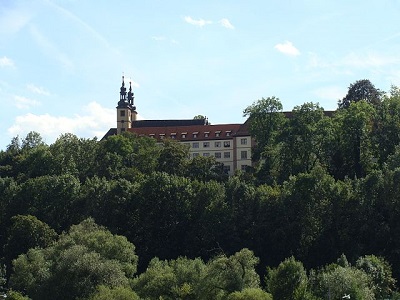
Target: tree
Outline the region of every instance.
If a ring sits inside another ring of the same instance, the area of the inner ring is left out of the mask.
[[[275,167],[276,161],[276,155],[279,150],[277,143],[276,138],[281,129],[283,128],[286,121],[284,114],[282,112],[283,107],[279,99],[275,97],[270,97],[266,98],[262,98],[246,108],[243,112],[243,116],[248,117],[246,123],[249,127],[250,132],[256,141],[256,145],[253,150],[253,161],[263,160],[259,171],[262,182],[272,183],[274,179],[271,170]]]
[[[87,219],[79,224],[72,226],[68,232],[61,235],[58,241],[46,248],[32,248],[25,254],[19,256],[13,263],[14,269],[9,282],[10,287],[18,291],[25,291],[33,300],[40,299],[58,299],[62,300],[84,298],[94,293],[97,286],[102,285],[112,288],[119,287],[128,287],[129,279],[136,273],[137,265],[137,257],[134,251],[135,247],[123,237],[112,234],[104,228],[96,225],[92,219]]]
[[[333,133],[333,127],[330,118],[324,115],[324,109],[317,104],[309,102],[300,106],[296,106],[292,111],[286,126],[280,132],[277,138],[281,145],[280,151],[277,155],[279,162],[279,182],[283,182],[291,175],[295,175],[302,172],[309,172],[316,164],[328,165],[329,161],[330,148],[332,147]]]
[[[96,138],[90,139],[82,139],[72,134],[68,133],[66,134],[62,134],[49,148],[49,149],[56,161],[58,174],[65,174],[67,173],[76,176],[83,182],[89,177],[94,176],[97,162],[96,157],[98,152],[99,144]]]
[[[145,272],[141,274],[133,280],[133,288],[141,298],[146,299],[203,299],[200,290],[206,267],[203,261],[199,258],[193,259],[189,259],[184,257],[180,257],[174,260],[166,260],[162,261],[157,258],[153,258],[150,262]]]
[[[269,291],[272,295],[274,300],[295,300],[305,299],[307,292],[307,288],[308,280],[307,275],[302,263],[298,261],[297,262],[293,256],[284,260],[278,267],[274,269],[268,268],[267,270],[266,283]]]
[[[193,191],[190,179],[164,173],[154,172],[146,178],[141,184],[136,194],[135,204],[134,219],[132,225],[135,230],[134,236],[128,237],[136,244],[142,245],[138,250],[142,261],[147,262],[155,255],[161,259],[171,259],[183,254],[186,247],[186,239],[189,234],[188,229],[190,226],[192,213],[191,208],[191,204],[193,197]]]
[[[363,101],[352,103],[347,109],[341,110],[336,114],[333,120],[335,130],[336,140],[334,146],[337,149],[332,158],[332,172],[337,179],[342,179],[347,176],[351,178],[359,178],[364,177],[373,167],[377,158],[376,149],[372,143],[371,137],[373,130],[373,122],[375,118],[376,110],[373,105]]]
[[[9,291],[8,291],[6,295],[8,297],[5,299],[10,300],[30,300],[30,298],[26,296],[23,296],[21,293],[11,290]],[[5,298],[4,295],[3,298]]]
[[[343,266],[336,264],[330,264],[316,271],[312,270],[310,273],[309,280],[311,288],[315,296],[325,299],[341,299],[345,295],[349,295],[350,299],[363,300],[372,300],[376,299],[372,286],[371,278],[362,270],[353,267],[349,265]]]
[[[387,299],[391,298],[395,290],[395,286],[396,280],[392,276],[392,271],[389,263],[382,258],[374,255],[366,255],[368,256],[361,257],[357,260],[356,265],[357,268],[364,271],[372,279],[374,292],[376,299]]]
[[[365,101],[375,106],[379,104],[384,93],[380,90],[376,88],[368,79],[362,79],[364,80],[359,80],[352,84],[350,84],[347,94],[342,100],[338,102],[339,108],[347,108],[351,105],[349,104],[360,101]]]
[[[197,156],[190,160],[187,166],[186,176],[192,179],[196,179],[202,181],[209,181],[211,180],[224,181],[229,177],[224,171],[222,163],[216,161],[215,157],[209,157]]]
[[[395,150],[396,145],[400,145],[400,92],[391,92],[391,97],[384,97],[383,101],[376,110],[376,116],[374,119],[374,125],[372,133],[371,139],[377,149],[377,158],[379,161],[380,165],[383,165],[386,161],[389,155],[393,154]]]
[[[176,175],[184,175],[186,167],[188,163],[189,151],[188,147],[173,140],[166,139],[163,142],[159,158],[158,159],[158,165],[157,170],[163,172]]]
[[[29,215],[33,215],[44,222],[48,224],[57,231],[65,230],[70,224],[70,222],[78,221],[75,214],[75,205],[79,199],[80,183],[77,178],[68,174],[58,176],[43,176],[29,179],[20,185],[14,200],[9,206],[8,213],[10,217],[18,214]]]
[[[89,300],[138,300],[140,299],[135,292],[133,292],[130,288],[124,287],[119,287],[111,288],[107,286],[101,285],[97,288],[96,292],[91,295],[88,299]]]
[[[21,149],[24,151],[28,150],[41,146],[45,145],[45,144],[42,137],[41,137],[40,133],[33,131],[32,131],[27,134],[27,135],[22,141],[22,145]]]
[[[4,293],[6,284],[6,266],[4,265],[0,265],[0,293]]]
[[[6,243],[4,246],[4,255],[8,266],[11,267],[11,261],[17,257],[18,255],[26,253],[29,249],[37,247],[44,248],[50,246],[52,242],[54,242],[58,236],[56,232],[45,223],[30,215],[18,215],[11,218],[11,222],[12,224],[8,231]]]
[[[270,294],[266,292],[259,288],[247,288],[240,291],[234,292],[229,295],[227,299],[230,300],[272,300],[272,298]]]
[[[220,255],[210,260],[207,264],[206,274],[203,283],[203,295],[207,295],[206,299],[219,299],[220,297],[224,297],[236,291],[241,291],[246,288],[259,288],[260,279],[254,268],[259,263],[259,258],[255,257],[253,252],[247,249],[243,249],[228,258],[226,255]]]

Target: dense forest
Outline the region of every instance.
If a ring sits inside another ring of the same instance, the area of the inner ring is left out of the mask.
[[[14,137],[0,156],[0,295],[9,299],[77,299],[81,300],[108,299],[275,299],[399,299],[397,281],[400,277],[400,89],[394,86],[387,94],[375,88],[369,80],[360,80],[350,85],[346,96],[339,101],[337,111],[327,112],[317,104],[312,102],[297,106],[289,113],[283,113],[281,101],[275,97],[263,98],[244,109],[244,116],[249,117],[250,131],[256,142],[253,151],[254,166],[229,177],[223,172],[223,166],[212,157],[197,157],[189,160],[188,148],[172,140],[164,140],[160,146],[154,139],[127,133],[109,137],[102,141],[80,138],[71,134],[63,134],[52,144],[46,145],[39,133],[31,132],[25,138]]]

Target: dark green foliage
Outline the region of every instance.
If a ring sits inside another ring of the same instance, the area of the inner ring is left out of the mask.
[[[296,300],[305,299],[307,292],[307,288],[308,280],[307,275],[302,263],[294,259],[294,257],[290,257],[281,263],[277,268],[273,269],[270,268],[267,270],[266,283],[268,290],[272,295],[273,299],[280,300]]]
[[[97,288],[96,292],[91,295],[88,299],[89,300],[137,300],[141,299],[129,288],[125,287],[118,287],[112,288],[105,286],[101,285]]]
[[[328,115],[319,105],[311,102],[295,107],[291,113],[282,113],[282,105],[277,97],[262,99],[245,109],[244,114],[249,117],[247,125],[256,141],[253,151],[254,165],[251,172],[240,172],[228,178],[214,158],[200,157],[189,159],[187,147],[172,140],[165,140],[159,144],[153,139],[126,133],[99,142],[94,139],[82,139],[70,134],[61,135],[53,145],[46,145],[37,133],[29,133],[25,139],[14,138],[5,151],[0,151],[0,263],[8,265],[15,258],[15,269],[7,267],[7,276],[13,279],[2,288],[17,287],[35,299],[51,296],[55,299],[131,297],[175,299],[268,299],[269,295],[261,290],[255,275],[264,277],[266,266],[279,266],[269,273],[276,277],[275,298],[280,285],[286,286],[277,269],[291,269],[304,282],[283,297],[302,299],[326,299],[330,288],[332,297],[346,293],[357,299],[396,297],[395,278],[400,278],[400,115],[399,89],[394,86],[390,95],[366,98],[359,96],[351,99],[346,107]],[[64,234],[69,227],[92,216],[101,227],[85,222]],[[131,248],[127,240],[117,238],[105,229],[126,238],[137,246],[137,250]],[[140,275],[134,280],[137,290],[129,286],[137,267]],[[340,263],[325,265],[335,260],[343,253]],[[292,256],[300,260],[289,262],[284,259]],[[68,290],[69,294],[60,295],[60,290]],[[136,252],[141,258],[138,267]],[[55,231],[62,235],[57,241]],[[307,275],[305,269],[315,268]]]
[[[88,219],[77,225],[72,226],[68,233],[62,234],[57,242],[46,248],[34,248],[29,250],[27,254],[21,255],[13,262],[13,272],[10,279],[10,287],[19,291],[24,291],[33,299],[78,299],[92,294],[98,285],[104,285],[110,287],[128,287],[128,281],[136,272],[138,258],[135,254],[133,245],[127,241],[125,237],[113,235],[108,231],[94,223],[93,219]]]
[[[272,299],[271,295],[259,288],[247,288],[240,291],[234,292],[229,295],[227,299],[230,300],[272,300]]]
[[[18,255],[26,253],[31,248],[40,247],[42,248],[50,246],[57,238],[57,233],[45,223],[30,215],[25,216],[23,215],[18,215],[11,218],[11,226],[8,231],[5,245],[4,246],[4,258],[9,270],[11,270],[11,261],[16,258]]]
[[[349,86],[348,92],[346,96],[338,103],[339,108],[347,108],[353,103],[361,101],[364,101],[373,105],[377,105],[380,104],[381,98],[384,93],[380,90],[376,88],[368,79],[362,79],[364,80],[359,80]]]

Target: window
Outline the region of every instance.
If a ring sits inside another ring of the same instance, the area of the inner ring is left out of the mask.
[[[193,138],[197,138],[198,134],[198,132],[193,132]]]
[[[224,165],[223,169],[225,173],[226,173],[230,172],[230,166],[228,165],[229,166]]]
[[[241,151],[241,159],[247,159],[247,151]]]
[[[241,141],[241,145],[247,145],[247,138],[242,138]]]
[[[176,139],[176,133],[171,133],[171,139]]]
[[[206,148],[210,147],[210,143],[208,142],[203,142],[203,147]]]
[[[160,139],[164,139],[165,135],[166,134],[159,134],[160,138]]]
[[[230,141],[224,141],[224,147],[230,147]]]
[[[125,111],[123,110],[120,111],[120,116],[123,117],[125,116]]]
[[[193,153],[193,158],[196,157],[200,156],[199,155],[199,153]]]
[[[224,158],[230,158],[230,152],[224,152]]]
[[[199,143],[197,142],[193,142],[192,145],[193,148],[199,148]]]
[[[226,131],[226,136],[230,136],[231,135],[231,131]]]
[[[149,134],[150,137],[153,138],[155,137],[155,134]]]
[[[181,138],[183,139],[186,138],[186,134],[188,133],[185,132],[181,134]]]
[[[215,143],[214,141],[214,145],[216,148],[220,148],[221,146],[221,142],[220,141],[216,141]]]
[[[216,131],[215,134],[216,137],[220,137],[220,135],[221,131]]]
[[[209,132],[204,132],[204,137],[209,137]]]
[[[203,157],[209,157],[210,155],[210,153],[203,153]]]
[[[215,152],[215,158],[221,158],[221,152]]]

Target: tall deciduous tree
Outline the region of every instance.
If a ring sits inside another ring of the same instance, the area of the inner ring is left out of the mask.
[[[308,280],[307,275],[302,263],[298,261],[296,261],[294,257],[290,257],[281,263],[278,267],[273,269],[269,268],[267,272],[266,282],[268,289],[272,295],[274,300],[295,300],[306,299],[307,295],[307,288]]]
[[[341,100],[338,103],[339,108],[347,108],[351,105],[349,104],[360,101],[365,101],[373,105],[378,105],[381,101],[382,95],[383,97],[383,92],[375,87],[368,79],[362,79],[364,80],[359,80],[352,84],[350,84],[347,95]]]
[[[334,120],[336,140],[336,152],[333,157],[332,171],[336,178],[342,179],[347,176],[351,178],[355,177],[360,178],[366,175],[366,173],[372,169],[376,161],[376,149],[372,143],[371,138],[376,110],[373,105],[363,101],[352,103],[347,109],[339,111],[335,116]]]
[[[251,134],[256,140],[256,145],[253,150],[253,155],[252,159],[256,161],[262,160],[260,171],[260,177],[263,182],[272,183],[274,177],[271,170],[273,169],[276,163],[276,155],[279,150],[276,144],[276,138],[286,121],[284,114],[282,112],[283,106],[279,99],[275,97],[268,97],[267,99],[263,98],[255,102],[244,110],[243,116],[248,117],[247,123]]]
[[[258,264],[259,260],[254,254],[253,252],[248,249],[242,249],[242,250],[229,257],[222,255],[215,257],[207,263],[207,269],[205,278],[203,282],[203,295],[207,294],[209,299],[219,299],[228,295],[236,291],[241,291],[246,288],[259,288],[260,279],[255,270],[256,265]]]
[[[25,291],[33,300],[60,299],[64,300],[79,299],[87,297],[93,293],[98,285],[103,285],[111,288],[118,287],[128,287],[128,279],[133,277],[136,272],[137,264],[137,257],[134,251],[135,247],[123,237],[112,234],[104,228],[97,226],[91,218],[77,225],[72,226],[68,233],[62,234],[57,242],[46,248],[34,248],[29,250],[27,254],[21,255],[14,261],[14,272],[10,279],[10,287],[18,291]]]
[[[7,264],[11,271],[11,261],[17,257],[18,255],[26,253],[29,249],[37,247],[44,248],[50,246],[52,242],[54,242],[58,236],[56,232],[45,223],[30,215],[18,215],[11,218],[12,224],[8,231],[6,243],[4,246],[4,253]]]
[[[280,178],[279,182],[283,182],[291,175],[295,175],[302,172],[309,172],[317,163],[327,165],[329,161],[329,148],[332,147],[333,129],[330,118],[324,115],[324,109],[318,105],[320,104],[306,103],[300,106],[296,106],[292,111],[286,126],[280,131],[279,140],[281,143],[281,150],[277,156],[279,159],[279,170]]]

